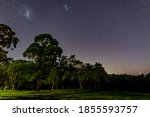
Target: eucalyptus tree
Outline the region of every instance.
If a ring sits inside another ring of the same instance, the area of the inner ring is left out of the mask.
[[[9,66],[7,70],[8,76],[9,78],[7,82],[10,84],[8,84],[9,86],[12,90],[19,89],[20,87],[24,88],[28,85],[31,75],[34,71],[33,72],[34,67],[33,62],[21,60],[15,60],[17,61],[13,61]]]
[[[0,89],[4,89],[5,88],[5,84],[8,79],[7,80],[8,76],[6,70],[1,64],[0,66]]]
[[[77,85],[78,79],[78,73],[81,68],[83,64],[83,62],[77,59],[76,59],[75,55],[71,55],[67,60],[68,60],[68,66],[67,64],[68,68],[68,69],[65,73],[63,77],[64,79],[65,77],[65,80],[69,83],[64,83],[69,85],[66,87],[68,87],[72,88],[74,84],[75,87],[77,87],[78,83]]]
[[[37,77],[36,76],[37,82],[37,90],[39,90],[39,85],[42,79],[47,78],[52,68],[57,66],[57,62],[59,57],[61,57],[62,51],[61,47],[59,47],[59,44],[57,40],[53,38],[50,34],[41,34],[37,36],[36,36],[33,43],[27,48],[23,54],[24,57],[28,57],[28,58],[33,60],[34,61],[36,65],[36,70],[34,71],[38,72],[38,75],[36,75]]]
[[[48,76],[46,84],[49,84],[51,88],[52,91],[55,89],[53,88],[57,89],[57,87],[59,80],[59,78],[60,74],[59,76],[60,71],[56,68],[52,68]]]
[[[92,74],[90,74],[92,69],[92,65],[88,63],[85,64],[84,63],[80,69],[79,68],[78,75],[78,80],[80,87],[80,89],[85,88],[83,87],[88,84],[86,83],[90,80],[88,79],[92,76],[89,76]]]
[[[12,49],[16,48],[16,46],[19,40],[16,36],[16,33],[8,26],[4,24],[0,24],[0,62],[6,61],[10,59],[12,59],[7,57],[8,51],[8,49],[14,50]]]
[[[95,77],[96,82],[95,83],[95,89],[96,87],[99,88],[107,88],[107,85],[109,81],[107,72],[105,70],[101,63],[98,63],[96,62],[93,69],[95,73],[96,76]]]

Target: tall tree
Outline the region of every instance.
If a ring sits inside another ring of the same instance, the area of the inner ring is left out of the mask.
[[[10,58],[7,58],[8,49],[14,50],[12,49],[16,48],[16,46],[19,40],[16,36],[16,33],[8,26],[4,24],[0,24],[0,62],[2,62],[7,60]]]
[[[107,87],[108,81],[109,83],[108,75],[101,63],[97,63],[97,61],[94,66],[94,70],[96,74],[97,77],[94,78],[97,78],[97,82],[95,83],[95,87],[100,88],[106,89]]]
[[[68,70],[70,73],[70,78],[69,76],[70,83],[68,84],[70,84],[73,85],[71,84],[75,81],[78,81],[78,70],[79,72],[82,66],[83,66],[83,62],[77,59],[76,59],[75,55],[71,55],[68,59]],[[76,86],[77,86],[77,85],[76,84]],[[73,86],[71,86],[71,87],[72,87]]]
[[[91,75],[92,65],[88,63],[87,64],[83,64],[82,66],[78,71],[78,80],[80,87],[80,89],[84,88],[84,86],[91,76],[89,75]]]
[[[38,85],[41,79],[45,78],[43,77],[48,77],[50,71],[53,67],[57,66],[57,62],[59,57],[61,57],[62,51],[62,50],[59,46],[59,44],[57,40],[53,38],[50,34],[41,34],[37,36],[36,36],[33,43],[27,48],[23,54],[24,57],[27,57],[33,59],[36,64],[36,71],[40,72],[41,75],[38,77],[37,78],[37,90],[39,90],[39,86]]]

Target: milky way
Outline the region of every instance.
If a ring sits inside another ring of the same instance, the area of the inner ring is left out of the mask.
[[[66,0],[66,1],[63,6],[66,11],[70,10],[72,8],[69,4],[69,0]]]
[[[14,51],[9,53],[9,57],[10,56],[16,59],[23,59],[22,52],[33,42],[34,38],[37,34],[45,33],[49,33],[55,38],[59,41],[60,45],[64,51],[63,54],[68,56],[71,54],[75,54],[77,58],[83,61],[92,63],[99,62],[103,65],[108,73],[128,73],[135,74],[146,73],[150,72],[150,0],[1,0],[0,9],[0,22],[9,25],[15,31],[20,40],[17,47]]]
[[[29,9],[29,7],[25,5],[21,5],[21,7],[20,5],[18,9],[18,13],[21,17],[22,16],[27,19],[30,20],[32,18],[31,14],[32,16],[32,11],[30,7]]]

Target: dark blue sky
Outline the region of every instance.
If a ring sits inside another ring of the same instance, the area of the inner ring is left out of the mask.
[[[150,72],[150,0],[0,0],[0,23],[3,23],[11,27],[16,33],[20,40],[18,44],[17,49],[12,52],[10,52],[10,56],[16,59],[22,59],[22,52],[33,42],[34,38],[37,34],[44,33],[49,33],[55,38],[59,41],[60,45],[64,51],[64,55],[70,56],[70,54],[75,54],[77,58],[84,62],[88,62],[93,63],[98,62],[102,63],[108,73],[130,73],[135,74],[146,73]]]

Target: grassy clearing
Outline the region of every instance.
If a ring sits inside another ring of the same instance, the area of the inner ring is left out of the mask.
[[[0,99],[5,100],[3,99],[18,100],[22,100],[24,99],[29,100],[68,100],[72,99],[79,100],[96,100],[94,99],[101,100],[149,100],[150,98],[150,93],[144,93],[130,92],[126,92],[108,91],[104,91],[92,90],[88,90],[70,89],[71,90],[65,89],[67,90],[56,90],[52,91],[46,90],[42,90],[38,92],[36,91],[17,91],[19,90],[13,91],[0,91]]]

